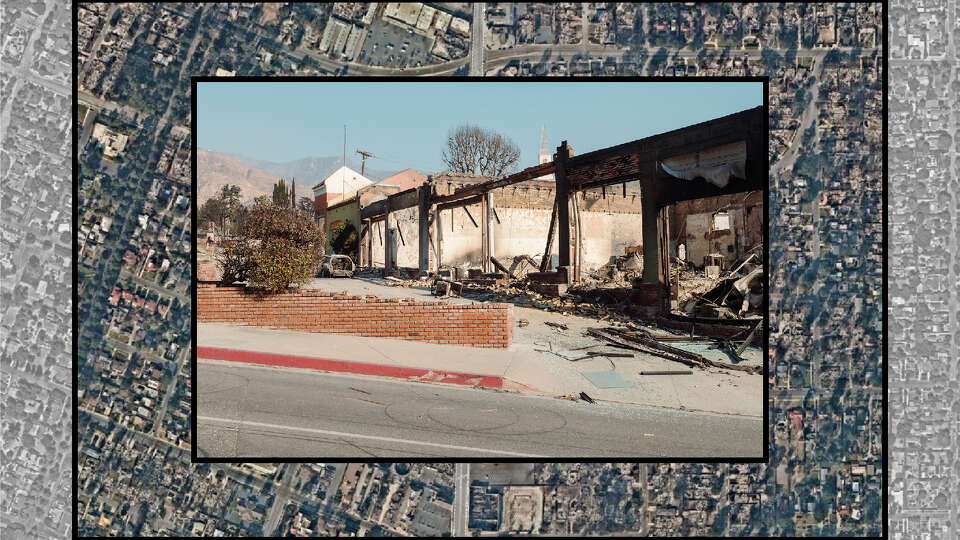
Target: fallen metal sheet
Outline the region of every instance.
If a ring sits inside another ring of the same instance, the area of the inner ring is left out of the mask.
[[[604,371],[582,372],[582,375],[598,388],[629,388],[633,387],[632,383],[621,376],[618,372],[611,370]]]

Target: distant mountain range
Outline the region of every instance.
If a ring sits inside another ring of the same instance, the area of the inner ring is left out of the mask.
[[[344,164],[343,158],[339,156],[327,157],[308,157],[288,162],[281,163],[254,159],[239,154],[227,153],[226,155],[246,166],[264,171],[287,179],[296,178],[298,183],[304,183],[312,186],[327,177]],[[376,170],[368,167],[364,172],[365,177],[375,182],[386,178],[396,173],[396,170]],[[359,172],[362,165],[347,158],[346,166]]]
[[[214,152],[197,148],[197,196],[199,205],[216,194],[222,186],[229,183],[240,187],[243,201],[249,201],[260,195],[272,196],[273,185],[282,177],[288,182],[292,179],[296,181],[298,197],[303,196],[312,197],[312,187],[328,176],[343,164],[343,157],[309,157],[282,163],[254,159],[240,154]],[[364,176],[375,182],[393,175],[398,171],[388,171],[366,168]],[[347,159],[347,166],[357,171],[361,169],[360,164]]]

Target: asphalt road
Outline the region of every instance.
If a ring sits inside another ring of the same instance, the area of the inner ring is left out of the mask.
[[[639,53],[642,49],[610,45],[584,44],[527,44],[507,49],[488,51],[483,51],[483,69],[488,70],[497,67],[501,67],[512,60],[535,62],[539,62],[547,52],[551,58],[566,57],[585,54],[591,56],[620,58],[627,52]],[[455,60],[419,67],[395,68],[389,67],[369,66],[353,62],[345,63],[339,60],[335,60],[309,47],[301,46],[293,52],[297,55],[306,55],[312,58],[323,68],[332,72],[347,67],[347,74],[356,76],[367,75],[389,75],[400,74],[412,76],[441,75],[450,75],[471,62],[472,54]],[[669,57],[693,59],[698,57],[700,50],[684,49],[678,51],[670,49]],[[731,57],[741,57],[745,55],[756,58],[762,55],[762,49],[730,49]],[[808,56],[821,57],[832,49],[796,49],[797,56]],[[663,47],[645,47],[648,59]],[[833,49],[846,52],[852,49],[848,47],[834,47]],[[769,49],[782,55],[786,53],[787,49]]]
[[[540,396],[297,369],[197,360],[197,447],[201,457],[260,458],[401,458],[405,457],[550,458],[601,458],[760,457],[763,449],[762,418],[732,416],[612,403],[590,404]]]
[[[470,63],[469,76],[484,76],[483,64],[484,54],[484,44],[483,33],[485,26],[484,7],[485,9],[485,3],[474,3],[473,6],[471,28]]]
[[[470,463],[455,463],[455,487],[454,504],[452,520],[452,532],[454,537],[465,537],[469,520],[469,473]]]

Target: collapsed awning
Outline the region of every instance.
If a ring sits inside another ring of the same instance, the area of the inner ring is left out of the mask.
[[[720,188],[726,187],[731,177],[745,178],[746,142],[741,141],[734,143],[715,147],[689,154],[671,157],[661,161],[660,165],[663,170],[675,178],[686,180],[701,178]]]

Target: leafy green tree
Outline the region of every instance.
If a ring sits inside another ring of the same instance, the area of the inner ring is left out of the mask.
[[[249,286],[271,293],[281,292],[292,285],[301,283],[315,276],[326,240],[323,230],[316,226],[310,218],[281,205],[267,203],[254,205],[249,211],[235,237],[224,243],[222,253],[216,258],[226,281],[229,277],[230,282],[247,281]]]
[[[864,500],[864,522],[871,523],[876,521],[880,515],[882,501],[880,495],[874,491],[870,491],[866,496]]]
[[[199,227],[205,226],[209,222],[213,222],[219,229],[222,232],[224,228],[225,221],[227,214],[227,210],[222,200],[218,198],[210,198],[202,204],[198,211]]]
[[[813,48],[816,44],[818,37],[816,29],[809,27],[805,29],[801,27],[800,30],[802,34],[801,35],[802,47],[805,49]]]
[[[241,203],[241,189],[235,185],[227,184],[222,186],[219,194],[219,198],[226,214],[226,218],[235,226],[240,220],[240,215],[243,211],[243,207]]]
[[[220,200],[225,202],[232,213],[236,207],[240,205],[241,197],[241,189],[237,185],[226,184],[220,188],[219,195],[218,194]]]
[[[227,220],[234,224],[238,222],[243,209],[241,202],[241,191],[239,187],[235,185],[225,184],[218,192],[216,196],[211,198],[204,202],[198,210],[198,218],[203,224],[212,220],[218,227],[222,235],[227,233]]]
[[[823,499],[819,499],[815,502],[814,509],[814,518],[818,523],[822,523],[826,518],[829,506]]]
[[[730,511],[730,506],[728,505],[719,509],[711,527],[711,534],[715,536],[722,536],[726,529],[728,518]]]
[[[823,498],[831,501],[835,499],[837,492],[837,484],[835,475],[828,473],[826,476],[823,486]]]
[[[783,59],[777,52],[771,49],[764,49],[761,53],[761,60],[767,70],[767,73],[771,75],[775,73],[778,68],[782,65]]]
[[[662,47],[656,51],[651,59],[651,63],[650,66],[651,70],[655,70],[661,65],[666,63],[668,59],[668,52],[666,48]]]
[[[724,481],[723,476],[721,475],[715,475],[714,479],[712,484],[711,491],[713,495],[718,495],[721,493]]]
[[[335,254],[341,254],[350,256],[354,261],[358,261],[358,237],[356,228],[348,218],[335,227],[331,232],[331,246]]]
[[[688,485],[686,478],[681,476],[675,483],[674,496],[678,499],[685,495]]]
[[[309,216],[312,216],[314,211],[314,202],[311,198],[307,197],[300,197],[298,200],[297,206],[299,210]]]
[[[272,200],[275,205],[285,208],[289,208],[291,199],[289,190],[284,180],[280,179],[273,187]]]

